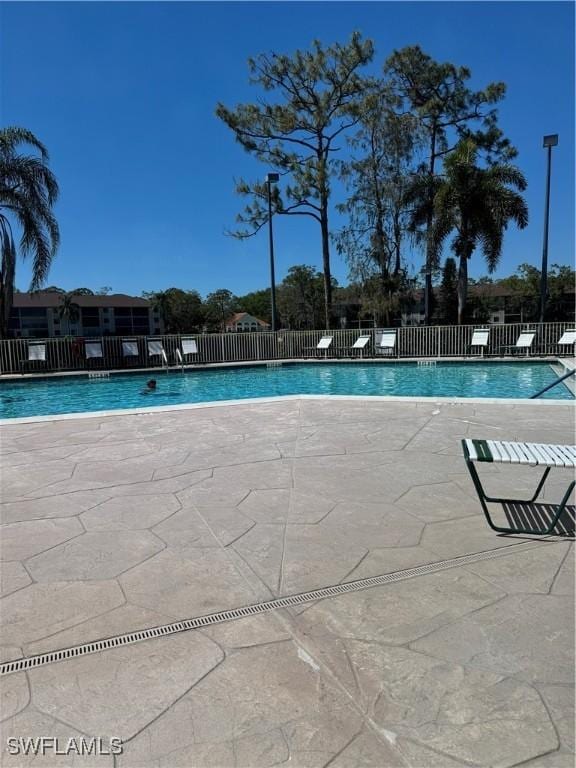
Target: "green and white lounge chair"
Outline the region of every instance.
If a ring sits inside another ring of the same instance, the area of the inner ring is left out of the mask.
[[[122,354],[124,358],[135,357],[139,357],[138,342],[136,339],[122,339]]]
[[[527,330],[521,332],[516,342],[515,347],[516,350],[525,350],[527,356],[528,356],[536,335],[536,331],[531,330]]]
[[[576,483],[573,479],[569,484],[567,490],[559,504],[535,503],[552,468],[572,470],[572,477],[576,466],[576,446],[496,441],[490,440],[464,439],[462,443],[466,464],[471,476],[485,516],[490,527],[497,532],[538,535],[547,535],[553,532],[560,533],[560,526],[569,529],[565,532],[573,533],[573,523],[567,526],[561,518],[565,511],[573,511],[573,507],[568,507],[568,501]],[[490,497],[485,493],[476,468],[477,463],[508,464],[518,464],[526,466],[543,466],[545,470],[531,499],[515,499]],[[494,524],[486,503],[500,504],[508,520],[515,524],[511,527],[502,527]],[[534,522],[540,523],[540,527],[535,527]]]
[[[168,366],[168,360],[167,355],[161,340],[147,339],[147,353],[149,358],[156,357],[161,357],[160,363]]]
[[[576,343],[576,329],[568,329],[562,334],[561,338],[557,342],[558,346],[565,347],[572,347],[572,351],[573,353]],[[565,353],[569,354],[570,350]]]
[[[536,330],[525,330],[520,332],[515,344],[501,347],[501,351],[512,353],[521,350],[525,351],[526,356],[529,356],[531,347],[532,347],[536,334]]]
[[[184,356],[191,355],[198,355],[198,349],[197,342],[195,338],[182,338],[182,353]]]
[[[22,362],[22,368],[21,372],[23,373],[27,370],[37,370],[46,364],[46,344],[42,342],[29,342],[27,349],[27,360]]]
[[[44,362],[46,361],[46,345],[43,343],[29,343],[28,348],[28,361],[33,362],[37,361]]]
[[[397,337],[396,330],[386,330],[376,335],[376,350],[378,354],[391,356],[395,354]]]
[[[362,359],[364,350],[369,343],[372,338],[368,335],[360,335],[355,341],[352,346],[352,350],[359,350],[359,355]]]
[[[482,357],[484,354],[484,349],[488,347],[490,330],[488,329],[474,329],[470,345],[470,348],[480,348]]]
[[[323,336],[318,343],[316,347],[317,350],[324,350],[324,357],[327,357],[328,350],[332,344],[333,338],[332,336]]]
[[[86,360],[86,366],[89,368],[96,368],[103,365],[104,361],[103,345],[101,341],[86,341],[85,343],[84,352]]]
[[[85,355],[86,359],[94,359],[103,358],[103,351],[101,342],[91,342],[87,341],[85,344]]]

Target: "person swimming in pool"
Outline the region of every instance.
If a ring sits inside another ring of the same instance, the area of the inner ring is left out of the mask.
[[[155,379],[149,379],[146,384],[146,388],[143,390],[141,394],[145,395],[150,393],[156,391],[157,385],[157,383]]]

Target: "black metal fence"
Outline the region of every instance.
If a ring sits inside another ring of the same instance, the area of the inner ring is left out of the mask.
[[[166,335],[160,336],[80,338],[17,339],[0,341],[0,370],[1,374],[64,371],[80,371],[162,367],[166,365],[224,363],[312,358],[379,357],[386,351],[379,348],[378,339],[384,329],[356,330],[347,329],[324,331],[286,331],[247,333]],[[480,354],[481,350],[470,347],[474,330],[481,326],[424,326],[393,329],[396,333],[395,348],[386,355],[392,358],[449,358]],[[557,345],[562,334],[575,325],[565,322],[537,324],[498,324],[490,326],[488,344],[481,352],[486,356],[501,356],[511,354],[526,354],[552,356],[573,354],[574,347]],[[535,330],[535,337],[530,349],[514,349],[521,331]],[[198,354],[183,355],[182,339],[195,339]],[[30,360],[29,348],[34,345],[44,345],[44,360]],[[166,355],[149,355],[148,341],[160,341]],[[102,357],[87,357],[87,345],[91,342],[101,345]],[[322,336],[332,336],[332,342],[328,350],[318,350],[317,345]],[[370,340],[363,350],[351,348],[359,336],[369,336]],[[137,355],[124,355],[123,343],[127,341],[135,342]]]

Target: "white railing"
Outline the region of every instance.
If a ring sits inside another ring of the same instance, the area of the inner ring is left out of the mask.
[[[356,357],[361,358],[380,357],[376,342],[377,335],[386,329],[355,330],[347,329],[326,331],[284,331],[272,332],[183,335],[185,339],[196,338],[198,354],[184,356],[184,364],[260,361],[313,358],[318,357]],[[109,336],[90,340],[101,342],[104,357],[86,359],[84,344],[89,339],[75,338],[22,339],[0,340],[0,374],[60,371],[86,371],[135,368],[151,368],[166,365],[162,357],[148,357],[147,336],[129,337],[138,343],[138,356],[124,357],[122,353],[122,337]],[[397,328],[396,344],[392,358],[445,358],[478,355],[479,350],[469,349],[473,331],[479,324],[463,326],[429,326]],[[530,354],[551,356],[572,354],[573,350],[559,347],[557,343],[564,331],[575,326],[573,322],[555,322],[539,324],[498,324],[490,326],[489,344],[484,350],[484,356],[500,356],[510,353],[521,331],[531,329],[537,331]],[[162,342],[169,365],[181,365],[179,356],[182,352],[181,335],[154,335],[154,339]],[[28,361],[28,347],[30,342],[46,344],[46,361]],[[351,350],[353,343],[360,336],[371,336],[371,342],[362,350]],[[316,350],[321,336],[333,336],[332,346],[327,350]],[[525,354],[525,350],[518,350],[518,354]]]

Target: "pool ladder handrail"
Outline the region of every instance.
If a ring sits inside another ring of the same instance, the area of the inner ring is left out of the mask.
[[[543,388],[535,394],[530,397],[530,399],[535,399],[539,397],[546,392],[565,380],[571,376],[575,373],[576,369],[571,369],[566,373],[561,376],[554,381]]]

